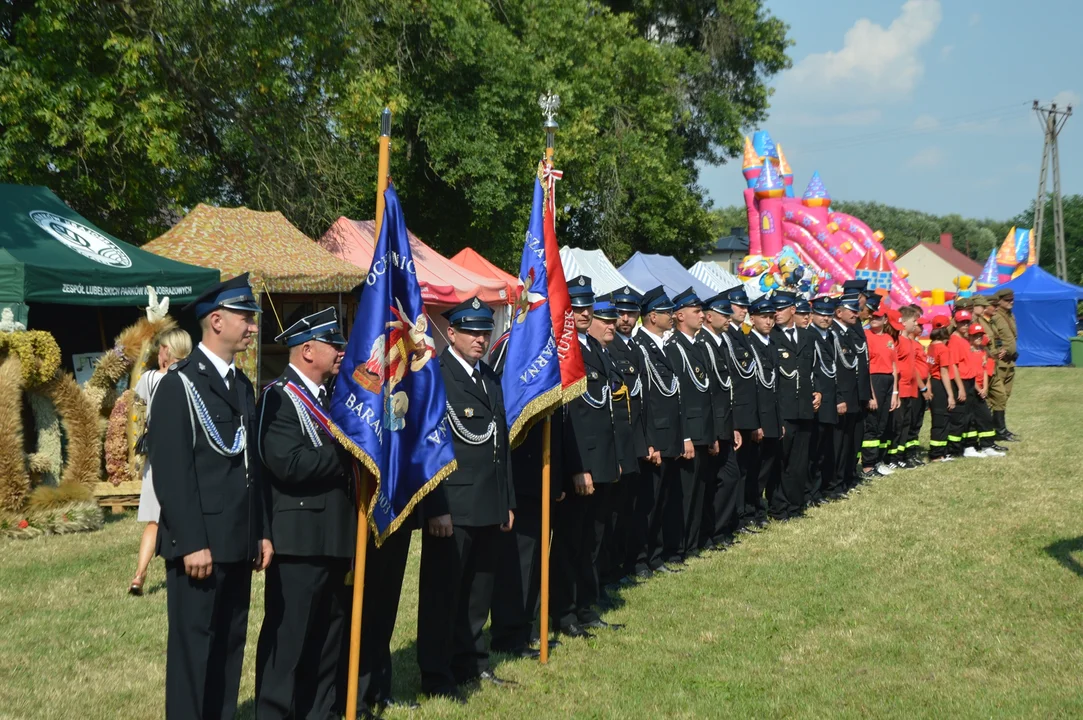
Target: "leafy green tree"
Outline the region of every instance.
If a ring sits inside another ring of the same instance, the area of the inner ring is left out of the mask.
[[[560,235],[564,243],[603,248],[617,263],[639,248],[691,260],[712,238],[709,205],[697,183],[696,162],[717,162],[739,152],[742,129],[761,120],[768,105],[767,79],[788,65],[786,27],[763,9],[761,0],[610,5],[592,0],[553,0],[545,5],[517,0],[313,0],[303,3],[244,0],[11,0],[0,7],[0,176],[11,182],[45,184],[105,228],[137,242],[156,236],[198,201],[279,210],[311,236],[319,236],[340,214],[362,219],[374,213],[377,122],[385,102],[395,110],[392,173],[414,230],[442,250],[453,251],[469,243],[505,267],[516,268],[536,164],[543,149],[537,95],[547,89],[562,95],[556,165],[567,173],[558,187]]]

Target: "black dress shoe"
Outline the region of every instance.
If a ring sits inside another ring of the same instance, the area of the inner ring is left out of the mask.
[[[655,571],[648,569],[642,569],[635,572],[635,578],[642,580],[650,579],[655,573]]]
[[[490,670],[482,671],[477,677],[475,681],[487,683],[500,687],[512,687],[520,684],[516,681],[499,678]]]
[[[534,660],[540,658],[540,651],[525,645],[517,648],[513,648],[504,650],[493,649],[493,652],[497,652],[515,657],[521,659],[527,659]]]
[[[583,623],[582,627],[593,630],[599,630],[603,629],[613,631],[618,631],[624,628],[624,624],[614,623],[608,623],[603,620],[599,619],[587,623]]]
[[[593,639],[595,636],[578,624],[573,623],[562,627],[558,630],[559,633],[568,637],[586,639]]]
[[[654,571],[658,573],[671,574],[677,574],[683,572],[683,569],[677,568],[672,566],[668,564],[664,564]]]

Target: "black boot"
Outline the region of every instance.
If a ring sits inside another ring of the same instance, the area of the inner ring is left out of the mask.
[[[1014,442],[1019,440],[1006,428],[1005,411],[993,411],[994,420],[996,431],[996,439],[1001,441],[1010,442]]]

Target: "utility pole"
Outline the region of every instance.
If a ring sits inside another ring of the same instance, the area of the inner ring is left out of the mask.
[[[1053,179],[1053,201],[1056,272],[1059,278],[1067,281],[1066,256],[1064,236],[1058,141],[1059,133],[1072,113],[1072,105],[1063,110],[1058,109],[1056,103],[1051,103],[1048,107],[1040,106],[1036,99],[1032,105],[1044,132],[1044,142],[1039,184],[1035,210],[1035,224],[1034,229],[1036,240],[1035,244],[1036,262],[1040,259],[1040,254],[1045,206],[1047,169],[1051,160]]]

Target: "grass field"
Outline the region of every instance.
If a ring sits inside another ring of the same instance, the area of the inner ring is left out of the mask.
[[[483,688],[463,708],[440,701],[424,702],[420,710],[389,713],[394,718],[566,718],[1083,717],[1083,451],[1083,371],[1068,369],[1020,370],[1009,416],[1013,429],[1025,438],[1003,459],[963,460],[895,474],[862,489],[852,499],[813,510],[807,519],[771,528],[727,552],[692,561],[688,572],[651,581],[623,592],[624,606],[606,617],[628,628],[587,641],[566,641],[545,668],[532,661],[499,661],[498,674],[521,682],[515,689]],[[93,534],[0,543],[0,718],[157,718],[163,715],[166,616],[161,563],[153,565],[146,598],[126,597],[141,528],[130,515]],[[396,693],[413,698],[419,685],[414,654],[418,539],[416,535],[396,636]],[[242,717],[251,717],[254,649],[262,611],[262,579],[256,579],[242,692]]]

